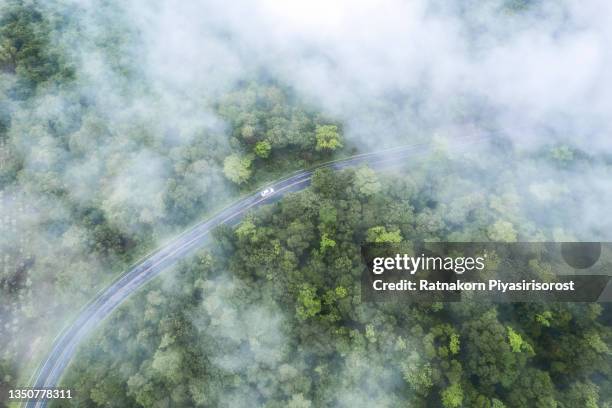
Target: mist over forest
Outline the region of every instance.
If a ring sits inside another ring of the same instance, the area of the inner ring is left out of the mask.
[[[26,386],[58,334],[93,296],[142,257],[234,200],[294,171],[336,159],[397,146],[431,143],[433,150],[391,171],[377,172],[365,166],[336,173],[316,171],[312,187],[248,214],[238,227],[217,229],[213,242],[136,293],[83,345],[62,384],[79,390],[76,398],[53,406],[151,407],[156,406],[300,407],[343,406],[612,407],[611,308],[606,304],[428,304],[405,308],[360,303],[358,280],[361,242],[438,241],[608,241],[611,237],[612,4],[603,0],[369,1],[198,1],[0,0],[0,391]],[[484,142],[456,150],[463,138],[486,137]],[[532,264],[537,273],[547,274],[546,265]]]

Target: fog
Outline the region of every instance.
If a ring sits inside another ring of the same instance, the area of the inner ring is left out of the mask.
[[[610,37],[608,5],[604,2],[539,2],[524,10],[512,11],[499,2],[460,4],[441,2],[366,1],[352,2],[287,2],[270,0],[259,2],[165,2],[132,2],[126,7],[137,24],[144,43],[145,70],[156,86],[172,90],[184,89],[188,95],[203,89],[213,91],[262,67],[347,123],[347,137],[366,142],[397,142],[408,139],[411,131],[442,127],[459,122],[471,102],[496,114],[486,118],[497,128],[515,128],[519,125],[533,129],[514,136],[520,142],[543,143],[564,142],[599,150],[608,148],[606,114],[610,109]],[[541,128],[552,130],[542,135]]]
[[[112,132],[126,132],[126,127],[146,126],[154,140],[164,140],[170,127],[176,144],[182,146],[205,131],[221,143],[227,143],[223,122],[211,109],[211,102],[240,82],[262,72],[297,90],[301,97],[342,122],[346,141],[364,151],[414,142],[464,126],[494,132],[498,137],[511,138],[516,149],[523,152],[564,144],[597,156],[611,154],[610,125],[607,116],[612,109],[610,61],[612,37],[610,5],[602,1],[481,2],[401,1],[305,1],[197,1],[183,2],[135,0],[99,9],[94,1],[75,2],[85,35],[72,51],[80,62],[78,74],[83,86],[95,93],[98,103],[106,108]],[[151,169],[146,186],[137,179],[143,173],[128,167],[109,184],[109,207],[133,204],[124,200],[117,185],[140,186],[142,202],[152,206],[166,176],[163,158],[130,142],[109,149],[122,152],[132,149],[127,163],[137,169],[140,158]],[[135,73],[128,82],[94,44],[126,23],[129,27],[128,34],[121,34],[119,63],[129,66]],[[606,193],[605,170],[592,169],[580,179],[593,187],[594,197]],[[69,183],[97,173],[78,164],[68,174]],[[92,167],[98,156],[106,154],[105,140],[100,148],[89,150],[83,163]],[[552,182],[570,182],[566,176],[550,168]],[[79,195],[80,187],[93,183],[79,183],[70,189]],[[148,208],[148,215],[154,217],[155,208]],[[570,192],[581,186],[567,185]],[[453,137],[462,137],[461,132],[453,131]]]
[[[411,1],[389,0],[338,1],[310,0],[212,1],[128,0],[103,5],[93,0],[62,0],[44,6],[71,21],[79,30],[59,33],[52,41],[73,59],[76,90],[59,97],[56,89],[40,90],[33,102],[11,104],[13,115],[9,136],[14,142],[11,153],[24,159],[18,184],[4,190],[5,210],[22,226],[20,232],[7,228],[2,231],[2,248],[24,246],[39,259],[34,266],[39,277],[65,276],[64,294],[46,284],[37,285],[21,307],[0,313],[0,322],[12,338],[4,340],[17,350],[37,342],[30,340],[52,336],[76,310],[62,304],[48,323],[36,328],[11,319],[40,310],[34,301],[74,293],[78,305],[115,272],[90,252],[82,226],[68,226],[72,211],[64,200],[48,196],[40,190],[64,187],[73,201],[85,206],[95,201],[118,232],[144,235],[152,248],[177,232],[164,210],[164,195],[172,188],[167,181],[180,148],[196,143],[229,155],[231,148],[228,125],[214,110],[215,102],[242,81],[263,75],[294,89],[303,100],[342,123],[345,144],[361,152],[429,140],[436,135],[461,138],[463,132],[492,132],[494,138],[508,138],[521,156],[564,144],[594,157],[592,165],[569,170],[543,165],[525,165],[497,162],[488,150],[471,160],[482,160],[505,176],[524,180],[525,191],[515,192],[523,204],[533,206],[534,219],[553,229],[546,207],[566,207],[576,225],[564,225],[558,236],[598,239],[610,239],[612,192],[608,162],[612,149],[610,114],[612,107],[612,4],[605,1]],[[276,334],[283,318],[282,312],[256,309],[239,318],[231,308],[221,312],[212,302],[219,297],[220,305],[233,295],[229,289],[206,300],[202,306],[210,315],[222,314],[212,325],[222,338],[259,336],[256,320]],[[195,164],[184,161],[186,188],[197,192],[202,208],[211,209],[239,193],[222,175],[222,157],[208,157]],[[253,355],[212,356],[213,364],[223,369],[246,370],[245,364],[273,361],[283,335],[267,337]],[[341,402],[357,407],[355,389],[364,380],[356,373],[353,383],[342,384]],[[60,146],[41,124],[53,121],[62,133],[71,133],[69,146]],[[98,116],[83,116],[79,98],[89,98]],[[359,356],[350,356],[346,372],[366,369]],[[91,269],[92,281],[76,284],[84,268]],[[438,198],[451,206],[453,190],[439,192]],[[0,89],[13,80],[1,73]],[[249,406],[248,397],[228,404]],[[20,202],[29,204],[25,214],[16,210]],[[99,45],[110,41],[117,49]],[[29,238],[24,245],[20,234]]]

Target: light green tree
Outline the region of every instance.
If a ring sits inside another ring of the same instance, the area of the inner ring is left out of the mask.
[[[403,362],[401,369],[404,380],[420,395],[427,396],[431,388],[434,384],[433,378],[434,374],[430,363],[418,364],[415,361]]]
[[[256,143],[254,148],[254,152],[258,157],[263,158],[268,158],[270,154],[272,146],[271,145],[268,141],[264,140],[265,141],[260,141]]]
[[[463,401],[463,391],[459,383],[455,383],[444,389],[441,393],[441,398],[443,406],[447,408],[456,408],[461,406]]]
[[[308,284],[303,284],[298,294],[296,310],[298,319],[305,320],[318,314],[321,310],[321,301],[317,298],[316,293],[316,289],[312,286]]]
[[[250,219],[246,219],[240,224],[236,230],[236,235],[241,239],[243,239],[254,236],[256,232],[256,227],[254,223]]]
[[[457,354],[460,350],[460,342],[459,335],[453,332],[450,336],[449,345],[449,349],[452,354]]]
[[[381,190],[381,185],[375,172],[371,169],[367,167],[362,167],[357,170],[355,174],[355,179],[354,183],[356,188],[359,193],[365,196],[369,196],[373,195],[377,193]]]
[[[320,252],[325,253],[328,248],[332,248],[336,246],[336,242],[333,239],[329,238],[328,234],[327,233],[323,233],[321,237],[320,246]]]
[[[400,231],[397,229],[389,231],[383,226],[378,226],[370,228],[367,232],[366,237],[367,242],[376,243],[398,243],[402,241],[402,237]]]
[[[330,151],[336,150],[338,148],[343,146],[338,131],[337,126],[333,125],[326,125],[322,126],[317,126],[315,134],[316,140],[316,150],[319,151],[325,150]]]
[[[517,242],[517,233],[512,223],[505,221],[498,221],[491,225],[488,229],[488,235],[491,240],[497,242]]]
[[[236,154],[231,155],[226,157],[224,161],[224,166],[223,170],[226,177],[230,180],[237,184],[241,184],[246,182],[250,177],[252,173],[251,165],[252,161],[252,157],[248,156],[244,156],[242,157]]]
[[[513,353],[518,353],[522,351],[526,351],[531,354],[533,354],[533,349],[530,344],[525,341],[520,334],[515,331],[510,327],[507,327],[508,335],[508,340],[510,344]]]

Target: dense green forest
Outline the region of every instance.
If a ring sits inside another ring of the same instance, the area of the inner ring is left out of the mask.
[[[330,159],[342,146],[340,126],[301,101],[286,87],[257,75],[233,85],[232,90],[186,107],[178,116],[195,115],[179,122],[168,110],[177,109],[154,92],[143,88],[136,71],[116,54],[129,53],[128,40],[136,35],[126,28],[110,30],[93,39],[109,63],[108,68],[121,90],[109,94],[96,79],[77,69],[83,57],[68,50],[85,28],[77,18],[79,11],[61,2],[33,2],[12,0],[0,6],[0,183],[2,215],[0,286],[1,295],[0,378],[4,390],[27,378],[49,346],[49,342],[73,314],[113,277],[127,269],[130,264],[157,246],[157,241],[173,235],[245,191],[280,174]],[[232,130],[201,117],[212,111],[228,122]],[[145,112],[139,103],[152,104]]]
[[[452,119],[497,135],[492,145],[454,153],[440,133],[426,130],[399,136],[394,144],[432,143],[436,149],[391,171],[380,172],[364,167],[337,172],[317,170],[311,187],[247,215],[237,227],[216,230],[212,244],[150,283],[116,311],[79,351],[61,386],[75,389],[75,400],[58,402],[54,406],[119,407],[221,406],[316,407],[322,406],[509,407],[612,407],[612,310],[608,304],[539,304],[437,303],[399,306],[367,303],[360,300],[359,277],[363,267],[359,246],[365,242],[425,240],[474,241],[529,241],[599,239],[610,234],[587,235],[576,220],[581,197],[590,195],[583,173],[609,180],[611,158],[554,141],[523,151],[494,126],[482,100],[458,98],[449,102]],[[256,63],[237,79],[206,82],[206,75],[186,89],[161,81],[143,66],[140,48],[146,41],[118,2],[95,2],[95,13],[77,1],[6,0],[0,6],[0,392],[25,386],[59,331],[100,289],[148,252],[241,195],[290,172],[363,151],[358,139],[351,139],[345,121]],[[373,102],[378,112],[387,112],[395,121],[410,108],[426,111],[419,95],[396,92]],[[504,15],[513,16],[529,7],[529,1],[502,2]],[[373,146],[389,145],[381,134],[372,134]],[[481,29],[479,19],[474,17],[473,33]],[[436,116],[428,111],[425,123],[435,122]],[[232,41],[222,30],[214,35]],[[366,114],[359,123],[375,122]]]
[[[483,186],[479,168],[447,157],[444,170],[434,165],[444,153],[439,152],[410,164],[404,173],[376,173],[366,167],[337,173],[319,169],[309,190],[295,194],[246,217],[236,229],[224,228],[217,230],[215,244],[154,283],[117,312],[82,350],[63,385],[82,391],[73,406],[240,406],[299,407],[319,406],[512,407],[603,407],[612,405],[609,309],[597,304],[529,303],[499,304],[462,302],[421,304],[364,303],[360,299],[361,243],[434,240],[532,240],[544,232],[530,227],[521,202],[482,193],[492,186]],[[444,204],[434,191],[445,191],[452,196],[451,204]],[[501,181],[491,176],[491,184]]]

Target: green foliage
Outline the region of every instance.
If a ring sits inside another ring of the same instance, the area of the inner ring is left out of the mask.
[[[367,231],[366,238],[367,242],[376,243],[398,243],[402,241],[402,237],[400,231],[396,229],[396,230],[389,231],[383,226],[376,226],[368,229]]]
[[[317,298],[316,290],[312,285],[304,284],[300,289],[297,298],[297,303],[296,308],[297,316],[299,320],[305,320],[315,316],[321,311],[321,300]]]
[[[371,304],[360,300],[361,255],[359,241],[362,236],[374,242],[397,242],[416,239],[426,233],[444,240],[450,229],[446,207],[422,205],[421,198],[431,182],[425,178],[413,183],[411,194],[405,194],[405,183],[379,175],[380,191],[364,199],[353,170],[337,173],[325,169],[316,171],[311,189],[294,194],[245,217],[234,230],[220,229],[209,253],[201,254],[178,268],[170,289],[158,281],[145,296],[135,297],[131,310],[109,322],[104,335],[83,350],[65,384],[81,381],[79,389],[92,390],[97,405],[102,405],[113,383],[102,385],[96,379],[116,370],[114,361],[124,360],[124,378],[129,379],[127,391],[113,391],[132,403],[156,404],[160,400],[180,406],[224,406],[226,395],[243,396],[245,389],[267,390],[256,401],[271,406],[338,406],[338,389],[355,398],[364,398],[374,406],[515,407],[559,407],[590,406],[604,402],[604,390],[571,375],[576,372],[602,376],[609,372],[608,329],[598,323],[604,309],[563,304],[545,305],[460,303],[402,304]],[[498,220],[498,205],[474,219],[483,228]],[[183,402],[172,391],[184,386]],[[545,268],[546,262],[525,265],[532,268]],[[238,289],[218,297],[214,291]],[[99,346],[111,354],[101,359]],[[396,393],[380,386],[393,383]],[[368,396],[359,394],[366,383]],[[394,383],[399,373],[405,383]],[[123,329],[117,322],[130,320]]]
[[[515,406],[520,407],[551,408],[555,408],[559,406],[554,394],[554,388],[551,380],[549,374],[543,371],[530,367],[523,371],[519,377],[508,398],[508,405],[511,407]]]
[[[330,227],[334,227],[337,220],[337,211],[335,207],[330,203],[325,203],[320,206],[319,211],[319,219],[323,226]]]
[[[254,152],[258,157],[263,158],[268,158],[270,154],[272,148],[271,144],[267,141],[263,140],[265,141],[260,141],[256,143],[254,150]]]
[[[550,327],[552,317],[552,313],[551,312],[547,310],[540,314],[536,314],[535,317],[536,321],[545,327]]]
[[[336,296],[341,299],[344,298],[348,295],[348,291],[345,287],[341,286],[337,286],[339,287],[336,287],[335,292]]]
[[[513,352],[517,353],[520,352],[524,343],[522,337],[517,333],[510,327],[507,328],[508,332],[508,339]]]
[[[325,197],[332,197],[337,190],[338,186],[338,180],[335,176],[332,170],[328,168],[321,168],[315,170],[312,177],[312,184],[314,191]]]
[[[468,371],[478,376],[483,386],[501,385],[509,388],[518,378],[520,369],[526,362],[521,356],[513,352],[507,338],[507,331],[499,321],[496,310],[493,309],[481,314],[477,319],[472,319],[464,325],[463,347],[466,353],[466,364]]]
[[[340,136],[336,125],[324,125],[322,126],[317,126],[315,135],[316,139],[316,151],[333,151],[343,146],[341,142]]]
[[[491,241],[498,242],[517,242],[517,233],[513,226],[511,222],[505,221],[497,221],[489,227],[488,231],[488,235]]]
[[[371,169],[367,167],[362,167],[357,170],[355,174],[355,185],[359,192],[361,194],[365,196],[372,196],[381,191],[381,183],[378,181],[378,177],[375,172]]]
[[[323,233],[321,237],[320,245],[320,249],[322,253],[325,253],[328,248],[333,248],[336,246],[336,242],[333,239],[329,238],[327,233]]]
[[[243,148],[255,143],[255,153],[262,158],[268,157],[266,151],[291,148],[290,155],[299,152],[313,152],[315,148],[314,128],[319,124],[314,111],[300,102],[290,89],[273,83],[262,84],[253,81],[242,85],[222,98],[218,110],[219,114],[229,122],[232,128],[233,136],[241,143]]]
[[[233,154],[225,158],[223,166],[223,170],[226,177],[233,182],[237,184],[242,184],[248,181],[252,173],[251,165],[252,161],[252,158],[248,156],[240,156],[236,154]]]
[[[519,353],[525,351],[533,353],[533,349],[528,343],[524,341],[520,334],[515,331],[510,327],[508,325],[507,329],[508,333],[508,340],[513,353]]]
[[[248,166],[250,175],[246,177],[245,165],[238,165],[235,159],[232,167],[235,171],[229,173],[232,177],[225,175],[231,180],[242,180],[236,183],[241,185],[249,180],[259,180],[270,177],[270,173],[277,175],[285,169],[295,170],[300,167],[307,167],[314,162],[329,159],[329,153],[343,147],[337,132],[337,126],[327,125],[325,119],[320,113],[304,103],[291,88],[265,78],[256,77],[241,82],[236,88],[222,96],[216,106],[216,112],[230,125],[231,145],[242,152],[251,152],[252,156],[265,160],[255,160]],[[317,129],[322,129],[319,144],[315,134]],[[275,152],[274,161],[266,160]]]
[[[236,233],[239,238],[244,239],[250,238],[254,236],[256,232],[256,227],[254,223],[250,220],[249,219],[245,219],[239,226],[236,230]]]
[[[22,96],[29,96],[37,86],[49,81],[70,79],[73,75],[72,69],[67,66],[61,54],[51,45],[50,34],[50,25],[47,19],[48,15],[41,2],[36,1],[24,3],[20,1],[10,1],[3,4],[0,8],[0,71],[18,75],[21,87],[17,92],[23,92]]]
[[[365,327],[365,338],[371,343],[375,343],[377,340],[377,334],[375,329],[373,325],[368,323]]]
[[[167,350],[158,350],[153,357],[152,368],[159,374],[166,377],[171,383],[178,384],[181,378],[180,373],[182,362],[182,353],[178,350],[169,349]]]
[[[572,407],[597,408],[601,406],[599,403],[599,387],[590,381],[580,382],[573,383],[565,393],[563,399],[565,406]]]
[[[492,398],[491,408],[506,408],[506,405],[501,401],[495,398],[493,400]]]
[[[608,345],[603,341],[598,333],[593,331],[590,331],[585,334],[584,338],[586,344],[595,351],[604,355],[610,355],[611,353]]]
[[[430,388],[434,385],[433,378],[433,371],[430,364],[426,363],[427,364],[420,365],[404,364],[402,368],[402,372],[404,380],[418,393],[425,396],[429,393]]]
[[[424,159],[404,173],[377,173],[366,167],[348,171],[316,170],[309,190],[291,195],[246,217],[234,230],[224,225],[216,230],[210,252],[201,252],[172,270],[172,279],[154,280],[111,315],[98,333],[82,346],[63,380],[67,388],[78,390],[73,401],[60,401],[55,405],[93,407],[231,406],[308,407],[350,405],[342,396],[374,406],[591,407],[610,405],[610,345],[609,308],[577,304],[534,306],[435,302],[415,305],[369,304],[360,298],[361,241],[394,243],[421,239],[515,241],[519,238],[550,236],[523,210],[515,175],[524,171],[522,164],[509,166],[507,175],[496,177],[485,160],[475,165],[445,157],[442,145],[433,160]],[[85,303],[104,284],[177,228],[193,223],[237,190],[231,183],[242,186],[324,160],[343,147],[341,126],[306,104],[289,88],[262,76],[241,81],[233,91],[204,102],[199,93],[178,119],[166,111],[179,108],[165,104],[122,46],[130,21],[104,1],[105,29],[93,40],[82,35],[93,31],[74,22],[83,10],[73,3],[9,0],[0,4],[0,139],[3,149],[0,188],[16,209],[17,224],[27,229],[18,238],[3,236],[2,249],[16,267],[0,271],[3,334],[0,338],[0,389],[16,388],[19,378],[29,378],[19,363],[38,358],[19,343],[33,335],[51,338],[65,321],[52,318]],[[101,61],[85,61],[88,68],[111,67],[109,86],[118,90],[110,97],[88,82],[92,72],[77,72],[66,50],[83,40],[83,47],[94,47]],[[543,154],[543,159],[566,168],[582,153],[561,145]],[[211,108],[229,125],[225,133],[184,117]],[[533,261],[528,265],[543,278],[554,273],[545,262]],[[127,106],[134,98],[150,104],[143,110]],[[21,241],[38,250],[34,255],[21,252]],[[556,223],[559,207],[546,205]],[[571,234],[561,217],[562,233]]]
[[[455,383],[444,389],[441,393],[441,397],[442,405],[446,408],[454,408],[461,407],[463,402],[463,391],[459,383]]]
[[[459,335],[455,333],[452,333],[450,337],[449,345],[449,349],[452,354],[456,354],[459,353],[460,349],[460,344]]]

